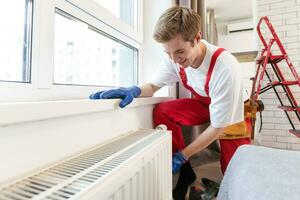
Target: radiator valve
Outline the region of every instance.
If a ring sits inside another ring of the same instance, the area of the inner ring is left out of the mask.
[[[166,131],[167,130],[167,126],[163,124],[161,124],[155,127],[156,130],[161,130]]]

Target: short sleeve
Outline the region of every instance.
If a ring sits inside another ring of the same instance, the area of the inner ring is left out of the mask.
[[[174,63],[169,59],[165,58],[161,63],[159,67],[155,71],[154,75],[151,80],[150,82],[155,85],[161,87],[168,85],[172,85],[174,83],[179,81],[179,76],[177,71],[176,68],[177,67],[175,63]]]

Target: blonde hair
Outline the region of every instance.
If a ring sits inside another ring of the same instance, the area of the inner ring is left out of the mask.
[[[155,27],[154,31],[153,36],[156,41],[160,43],[164,43],[169,41],[175,37],[179,34],[180,34],[185,41],[188,41],[193,42],[197,33],[201,31],[201,17],[194,10],[182,7],[176,6],[168,9],[161,15]]]

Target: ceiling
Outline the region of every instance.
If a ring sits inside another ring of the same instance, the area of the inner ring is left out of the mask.
[[[215,17],[217,23],[221,23],[231,21],[244,19],[253,17],[253,0],[206,0],[206,5],[207,9],[214,9]]]

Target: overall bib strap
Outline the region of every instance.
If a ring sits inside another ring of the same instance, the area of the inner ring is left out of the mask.
[[[209,96],[209,84],[213,70],[217,59],[220,54],[224,51],[226,50],[224,48],[220,48],[216,50],[213,55],[211,59],[210,65],[208,70],[205,84],[204,88],[207,95]]]

